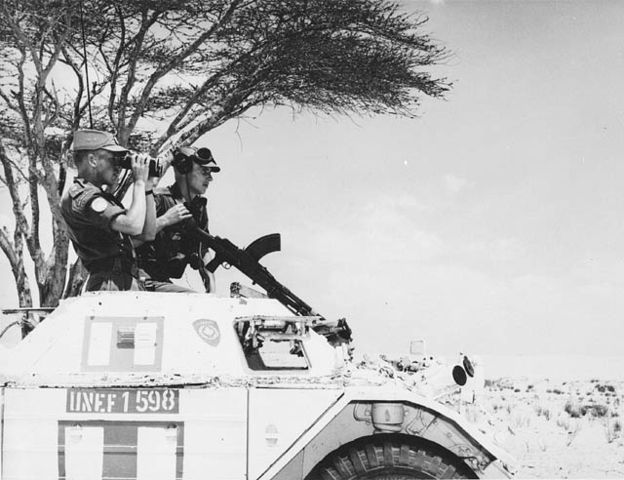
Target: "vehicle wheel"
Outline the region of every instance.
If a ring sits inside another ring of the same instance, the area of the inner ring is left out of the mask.
[[[441,447],[425,440],[402,435],[375,435],[346,444],[326,456],[304,480],[398,480],[464,478],[477,478],[476,474],[458,457]]]

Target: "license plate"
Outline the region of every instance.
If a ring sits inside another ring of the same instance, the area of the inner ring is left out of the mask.
[[[95,388],[76,388],[67,390],[66,407],[66,412],[70,413],[139,414],[149,413],[174,414],[179,412],[179,390],[166,388],[99,389]]]

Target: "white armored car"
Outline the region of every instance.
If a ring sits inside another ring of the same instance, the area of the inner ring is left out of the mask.
[[[344,342],[351,335],[336,336],[302,301],[304,315],[271,298],[217,297],[213,294],[129,292],[96,292],[65,300],[32,332],[13,349],[0,349],[0,480],[157,480],[351,480],[410,480],[418,478],[505,478],[510,476],[504,453],[455,412],[398,377],[350,362]]]

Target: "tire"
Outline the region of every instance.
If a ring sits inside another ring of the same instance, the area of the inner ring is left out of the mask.
[[[327,455],[304,480],[403,480],[457,478],[479,478],[462,460],[451,452],[438,445],[428,441],[404,435],[391,434],[366,437],[344,445]]]

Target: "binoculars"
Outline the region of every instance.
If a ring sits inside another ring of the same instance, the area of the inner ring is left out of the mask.
[[[213,162],[215,171],[219,171],[218,167],[214,163],[214,159],[211,152],[208,148],[180,147],[173,152],[173,159],[172,164],[179,173],[189,173],[192,169],[193,162],[203,165]],[[149,177],[161,177],[163,173],[163,166],[158,159],[150,158],[149,167]],[[131,169],[131,161],[136,152],[130,151],[120,159],[118,165],[122,168],[127,169]]]
[[[163,173],[163,166],[158,159],[150,158],[149,163],[149,177],[161,177]],[[127,169],[131,169],[131,161],[133,157],[138,154],[135,152],[129,152],[120,159],[118,165],[122,168]]]

